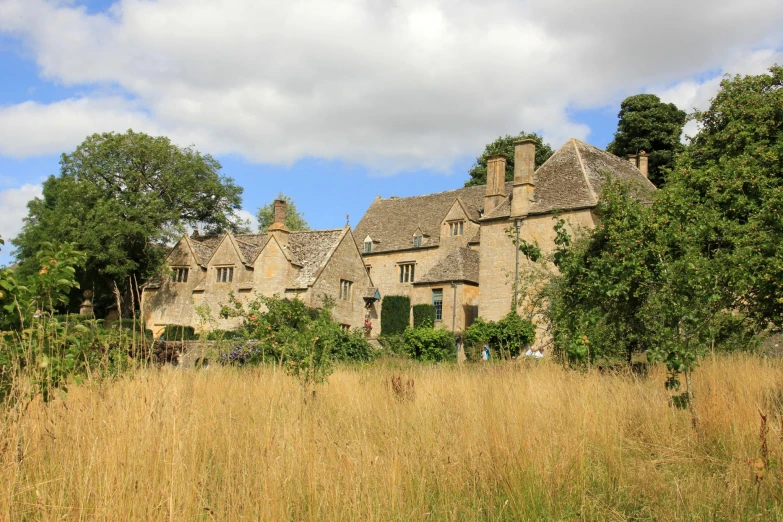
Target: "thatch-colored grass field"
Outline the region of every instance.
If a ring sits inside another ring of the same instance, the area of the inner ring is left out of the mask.
[[[783,520],[783,450],[780,427],[783,410],[783,365],[754,357],[706,359],[694,376],[700,427],[694,431],[689,412],[670,407],[662,370],[654,369],[647,378],[567,371],[549,362],[430,367],[386,362],[363,368],[341,368],[305,403],[297,383],[274,369],[143,370],[116,382],[73,387],[66,400],[31,404],[22,417],[5,416],[0,439],[0,518],[7,520],[362,520]],[[402,375],[403,394],[396,394],[389,383],[393,375]],[[765,455],[759,410],[768,416]],[[411,379],[415,397],[406,396],[406,380]]]

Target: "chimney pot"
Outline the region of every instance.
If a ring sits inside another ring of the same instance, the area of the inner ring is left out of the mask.
[[[286,218],[286,201],[279,199],[274,201],[274,224],[284,225]]]
[[[487,181],[485,193],[484,212],[486,214],[501,204],[505,197],[505,176],[507,161],[505,156],[501,155],[492,155],[487,158]]]
[[[641,151],[638,156],[638,167],[641,172],[645,177],[645,178],[649,178],[648,171],[649,154],[644,151]]]
[[[524,216],[528,215],[534,196],[535,183],[534,178],[535,162],[536,142],[531,139],[521,139],[514,142],[515,148],[515,158],[514,181],[511,211],[511,216]]]

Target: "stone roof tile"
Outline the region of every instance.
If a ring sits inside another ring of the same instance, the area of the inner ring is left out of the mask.
[[[456,248],[432,267],[425,275],[417,280],[415,284],[424,283],[435,283],[457,281],[465,281],[479,284],[479,252],[468,248]]]

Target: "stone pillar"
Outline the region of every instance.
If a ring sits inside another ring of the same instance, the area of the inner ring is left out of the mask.
[[[513,194],[511,204],[511,216],[516,217],[528,216],[534,197],[535,182],[534,178],[536,145],[534,140],[530,139],[522,139],[514,142],[515,148],[515,166],[514,173]]]
[[[493,155],[488,158],[487,163],[487,182],[484,201],[484,214],[488,213],[502,203],[505,198],[505,183],[506,159],[504,155]]]
[[[83,293],[84,300],[80,306],[79,315],[87,317],[93,317],[94,315],[93,305],[91,301],[92,295],[91,291],[88,290]]]

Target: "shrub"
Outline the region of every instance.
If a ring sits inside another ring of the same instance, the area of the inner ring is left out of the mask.
[[[334,349],[333,355],[336,360],[343,361],[365,362],[373,360],[376,356],[376,352],[366,339],[363,328],[356,328],[349,332],[345,331],[341,331],[337,338]]]
[[[420,304],[412,306],[413,314],[413,320],[414,328],[425,327],[433,327],[435,322],[436,315],[434,306],[430,304]]]
[[[198,336],[196,335],[193,327],[182,325],[168,325],[164,327],[163,338],[167,341],[180,341],[197,340]]]
[[[427,327],[417,328],[409,328],[405,330],[403,337],[410,356],[421,361],[438,362],[456,358],[456,347],[454,335],[449,331],[442,329],[435,329]]]
[[[402,296],[388,295],[383,298],[382,302],[381,325],[381,335],[389,335],[402,334],[410,324],[410,298],[406,296]]]
[[[378,340],[385,351],[392,355],[408,357],[409,353],[404,338],[402,334],[395,335],[387,335],[379,337]]]
[[[245,330],[241,328],[237,329],[231,330],[221,330],[219,329],[213,330],[207,333],[206,338],[208,340],[214,340],[218,341],[223,340],[238,340],[245,339],[247,335]]]
[[[481,348],[487,344],[493,352],[502,358],[518,356],[523,347],[532,343],[535,338],[535,328],[532,322],[521,318],[513,310],[498,322],[486,321],[479,317],[465,332],[466,355],[471,361],[480,358]]]

